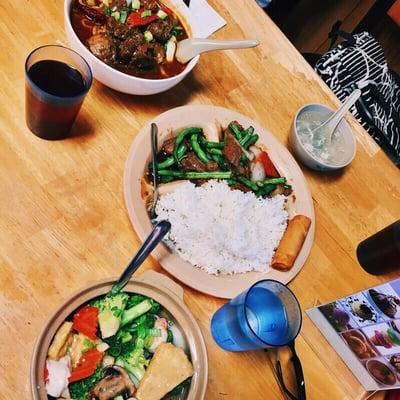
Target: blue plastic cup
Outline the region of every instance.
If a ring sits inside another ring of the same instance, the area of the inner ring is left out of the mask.
[[[263,348],[284,346],[292,343],[300,331],[302,320],[301,310],[298,301],[293,293],[286,285],[274,280],[263,280],[256,283],[247,290],[228,302],[215,313],[211,321],[211,333],[217,344],[225,350],[234,352],[252,350]]]

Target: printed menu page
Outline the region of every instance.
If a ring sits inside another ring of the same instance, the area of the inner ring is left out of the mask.
[[[400,279],[389,282],[342,298],[306,311],[310,318],[341,357],[366,390],[384,390],[400,387]]]

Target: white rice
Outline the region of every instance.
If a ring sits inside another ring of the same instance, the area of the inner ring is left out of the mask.
[[[210,181],[198,187],[188,181],[177,186],[173,192],[161,196],[156,206],[157,220],[168,219],[172,226],[168,239],[168,245],[172,248],[185,260],[211,274],[230,274],[254,271],[265,272],[269,270],[272,257],[286,228],[288,215],[285,209],[285,197],[280,195],[264,199],[256,197],[252,192],[244,193],[238,190],[231,190],[225,181]]]

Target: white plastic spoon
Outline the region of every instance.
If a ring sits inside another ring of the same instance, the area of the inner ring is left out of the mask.
[[[339,109],[335,112],[323,123],[312,131],[314,137],[318,137],[323,139],[323,143],[329,146],[331,142],[333,134],[347,111],[352,107],[361,95],[361,89],[355,89],[348,97]]]
[[[234,49],[239,49],[255,47],[259,45],[259,40],[231,40],[227,41],[206,39],[194,38],[189,38],[178,42],[176,51],[175,56],[180,63],[185,63],[201,53],[211,51],[217,50]]]

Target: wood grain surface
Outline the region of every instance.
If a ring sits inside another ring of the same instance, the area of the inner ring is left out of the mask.
[[[95,82],[80,113],[71,138],[53,143],[39,139],[28,130],[24,121],[24,59],[33,48],[66,40],[63,29],[63,5],[61,0],[5,0],[0,7],[1,66],[0,151],[1,168],[0,273],[0,362],[2,369],[0,399],[29,399],[29,363],[35,339],[46,318],[65,297],[90,282],[108,276],[117,276],[140,245],[130,224],[123,201],[122,178],[125,161],[131,141],[142,125],[163,111],[185,104],[213,104],[237,110],[267,127],[283,144],[287,145],[288,131],[296,110],[305,103],[317,102],[335,106],[339,102],[278,29],[254,2],[211,0],[210,2],[229,24],[213,36],[220,39],[254,37],[262,43],[257,49],[205,54],[189,78],[169,92],[149,97],[137,97],[120,94]],[[315,244],[306,265],[290,286],[299,298],[303,309],[393,278],[398,275],[372,276],[361,270],[355,257],[355,248],[361,240],[400,217],[400,173],[357,123],[349,117],[358,145],[356,158],[345,171],[325,175],[302,168],[313,196],[316,214]],[[186,302],[199,322],[208,347],[210,368],[207,400],[234,399],[283,399],[269,361],[262,350],[235,355],[219,349],[210,336],[209,326],[211,315],[225,302],[184,287]],[[303,365],[309,399],[360,399],[365,397],[362,388],[305,316],[304,324],[297,346]],[[141,270],[160,267],[150,258]]]

